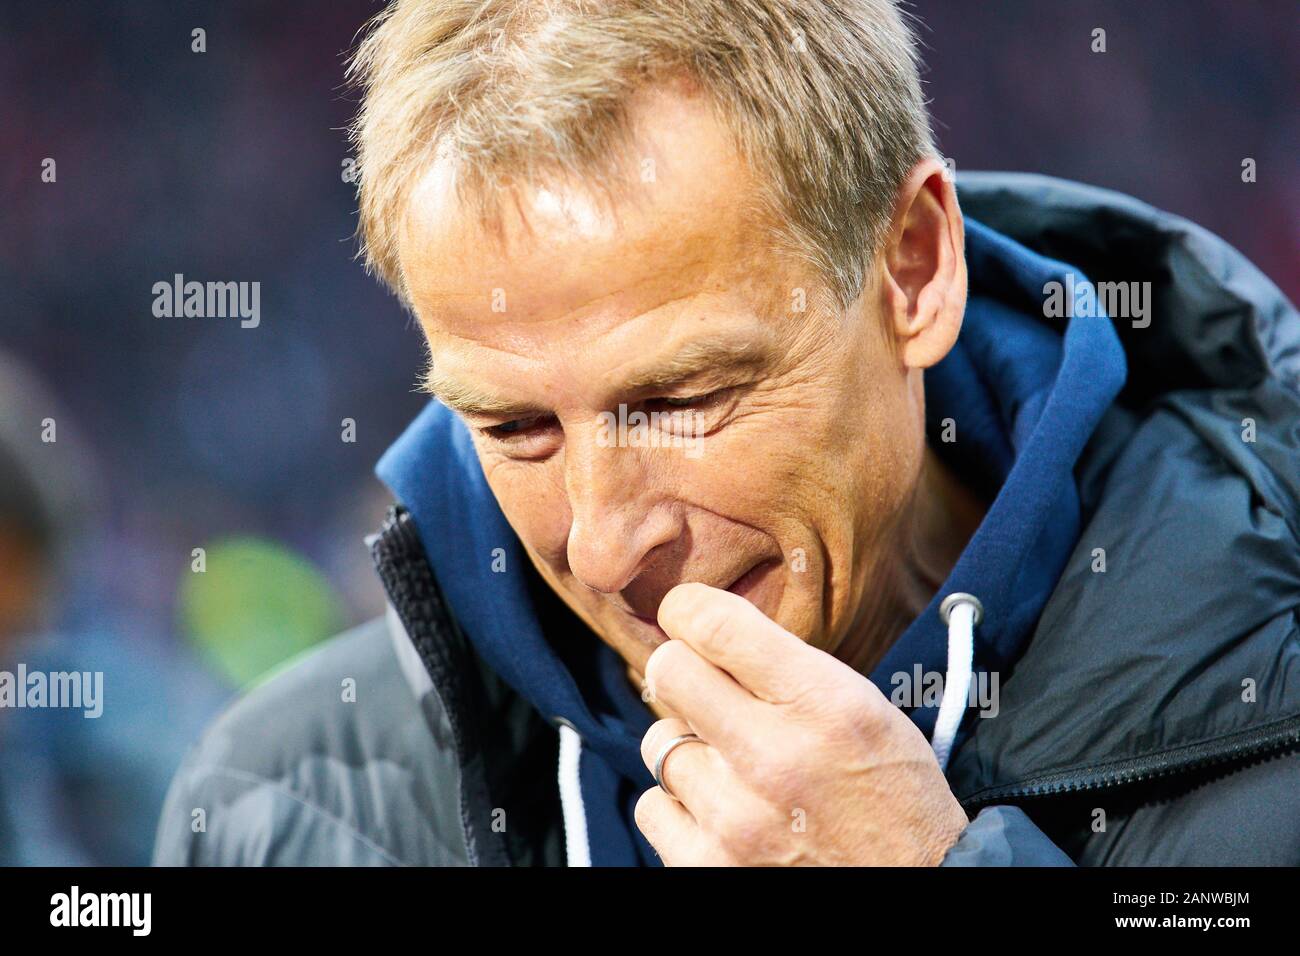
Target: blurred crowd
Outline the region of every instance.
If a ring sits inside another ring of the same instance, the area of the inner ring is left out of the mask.
[[[422,402],[412,390],[423,356],[418,330],[354,260],[354,198],[345,128],[356,103],[343,84],[343,56],[377,2],[224,2],[6,4],[0,12],[0,126],[4,141],[0,243],[0,667],[103,672],[105,709],[98,719],[59,709],[0,709],[0,863],[146,863],[163,790],[183,751],[232,692],[318,641],[381,611],[383,599],[361,538],[380,523],[387,501],[370,468]],[[1300,61],[1292,4],[1204,2],[1158,4],[925,1],[917,3],[938,142],[959,168],[1029,169],[1119,189],[1202,223],[1242,249],[1295,300],[1300,124],[1292,107]],[[260,282],[262,319],[255,329],[230,319],[154,316],[152,286],[178,274],[201,281]],[[1256,159],[1257,181],[1242,183],[1241,162]],[[1106,53],[1091,50],[1094,29],[1106,30]]]

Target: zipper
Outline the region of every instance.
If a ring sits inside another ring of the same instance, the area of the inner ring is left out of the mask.
[[[1152,756],[1135,758],[1085,769],[1050,773],[1022,783],[990,787],[958,800],[963,808],[969,810],[1012,799],[1043,797],[1134,784],[1215,766],[1275,755],[1300,745],[1300,714],[1265,726],[1178,748]]]
[[[489,795],[488,781],[481,762],[483,729],[476,718],[483,710],[482,692],[477,682],[461,677],[469,665],[464,638],[454,620],[435,577],[410,514],[398,505],[390,507],[380,532],[368,539],[373,562],[390,601],[430,676],[447,717],[460,771],[459,808],[468,861],[471,866],[501,866],[510,864],[506,837],[496,830],[490,814],[498,804]]]

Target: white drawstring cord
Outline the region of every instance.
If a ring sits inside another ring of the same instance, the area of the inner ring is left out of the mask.
[[[561,722],[559,729],[558,779],[565,836],[567,866],[573,867],[591,867],[591,861],[586,819],[580,781],[581,737],[571,726]]]
[[[982,620],[983,608],[977,598],[965,592],[955,592],[946,597],[939,607],[940,616],[948,626],[948,663],[943,688],[943,695],[932,738],[932,748],[942,770],[946,768],[956,736],[967,707],[972,678],[974,645],[974,627]]]
[[[983,609],[978,599],[964,591],[947,595],[939,609],[940,616],[948,626],[948,662],[943,695],[932,738],[932,747],[941,768],[946,769],[951,750],[967,706],[973,672],[974,628],[982,619]],[[591,867],[591,862],[586,819],[580,780],[581,736],[570,726],[562,722],[559,726],[558,779],[565,835],[567,865],[571,867]]]

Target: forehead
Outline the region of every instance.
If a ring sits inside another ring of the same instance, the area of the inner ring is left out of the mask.
[[[421,176],[412,190],[398,248],[410,299],[433,348],[467,341],[509,351],[531,348],[579,323],[588,336],[611,331],[615,325],[658,310],[688,309],[707,302],[710,309],[745,311],[781,294],[768,230],[759,228],[754,214],[760,192],[729,137],[704,99],[654,89],[638,95],[630,105],[626,158],[616,174],[601,174],[587,178],[506,187],[499,195],[499,230],[486,229],[474,206],[460,202],[455,186],[456,164],[441,155]],[[617,182],[603,182],[598,175],[616,175]]]

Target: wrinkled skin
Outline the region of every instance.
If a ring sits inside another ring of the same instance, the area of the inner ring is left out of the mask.
[[[455,194],[451,161],[436,159],[412,189],[398,247],[408,292],[431,349],[430,387],[469,425],[488,482],[539,573],[576,614],[627,661],[631,680],[658,685],[647,699],[660,717],[682,720],[729,699],[740,709],[721,720],[760,735],[747,746],[686,745],[670,757],[679,794],[693,792],[692,775],[729,795],[691,830],[681,822],[693,809],[654,788],[638,810],[638,822],[667,862],[936,862],[966,823],[924,738],[863,676],[933,595],[980,519],[982,506],[925,446],[923,373],[953,347],[967,292],[961,220],[953,188],[936,159],[922,160],[899,191],[889,242],[875,254],[863,293],[844,309],[809,265],[781,252],[750,212],[758,187],[707,104],[676,86],[644,90],[631,105],[633,154],[653,161],[653,181],[637,179],[638,162],[614,193],[570,181],[510,187],[498,228],[490,228]],[[779,656],[764,666],[788,669],[815,708],[768,702],[763,721],[718,688],[739,683],[757,707],[765,695],[714,658],[690,623],[689,607],[711,622],[718,612],[700,593],[751,608],[756,644]],[[601,413],[661,412],[660,437],[690,437],[688,447],[610,447]],[[772,840],[756,836],[758,800],[771,802]],[[810,815],[805,832],[791,833],[792,798]],[[713,660],[713,682],[674,679]],[[725,839],[725,806],[733,806],[742,839]],[[697,594],[664,621],[667,594]],[[755,765],[782,789],[752,792]],[[656,723],[649,744],[666,738]]]

